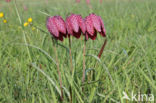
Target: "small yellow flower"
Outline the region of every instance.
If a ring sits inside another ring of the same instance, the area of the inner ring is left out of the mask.
[[[32,30],[35,30],[37,28],[33,27],[32,26]]]
[[[7,23],[7,20],[5,19],[2,21],[5,23]]]
[[[24,23],[24,27],[28,26],[28,24],[30,23],[26,22]]]
[[[32,22],[32,18],[28,18],[28,23],[31,23]]]
[[[2,12],[0,12],[0,18],[4,17],[4,13]]]

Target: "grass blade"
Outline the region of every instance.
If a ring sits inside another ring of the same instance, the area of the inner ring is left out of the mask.
[[[51,78],[42,70],[38,67],[37,68],[36,64],[32,63],[32,66],[44,75],[51,83],[55,88],[60,96],[61,96],[61,91],[60,90],[55,83],[52,78]]]

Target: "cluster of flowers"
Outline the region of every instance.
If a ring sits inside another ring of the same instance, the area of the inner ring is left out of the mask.
[[[33,30],[37,29],[33,26],[32,21],[33,21],[31,17],[29,18],[28,18],[27,22],[24,22],[23,26],[26,27],[30,25],[32,27],[32,31]]]
[[[25,27],[32,23],[32,18],[28,18],[27,22],[26,22],[22,25]]]
[[[46,25],[48,30],[51,34],[55,38],[58,40],[63,41],[63,38],[68,36],[69,38],[71,35],[77,38],[80,38],[82,32],[85,37],[85,40],[88,40],[90,38],[93,40],[95,40],[97,36],[97,32],[99,32],[104,38],[106,35],[106,34],[103,21],[100,16],[98,16],[92,13],[93,14],[91,14],[83,19],[81,15],[73,14],[72,14],[66,18],[66,21],[63,20],[61,16],[57,16],[49,17],[48,16]]]
[[[7,23],[7,21],[4,16],[4,13],[2,12],[0,12],[0,18],[3,18],[3,23]]]

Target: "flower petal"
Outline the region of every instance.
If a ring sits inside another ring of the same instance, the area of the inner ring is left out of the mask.
[[[54,17],[49,17],[48,16],[46,25],[49,32],[56,37],[59,37],[59,32],[55,23]]]
[[[86,30],[90,35],[94,35],[94,29],[92,21],[90,16],[87,16],[85,19]]]
[[[99,15],[98,17],[99,17],[100,24],[101,22],[101,26],[102,32],[101,30],[100,34],[105,37],[106,35],[106,31],[104,27],[104,24],[102,19]]]
[[[81,34],[81,30],[77,31],[79,32],[75,32],[73,33],[76,38],[80,38]]]
[[[86,31],[86,29],[85,22],[83,18],[79,15],[77,16],[78,18],[79,26],[81,30],[83,33],[84,35]]]
[[[73,35],[73,32],[71,26],[69,18],[70,19],[68,16],[66,19],[66,26],[68,34],[69,35]]]
[[[63,41],[63,35],[61,35],[57,38],[61,41]]]
[[[63,35],[66,35],[66,26],[64,20],[63,21],[62,17],[58,16],[55,16],[55,22],[58,29]]]
[[[74,14],[73,14],[69,17],[70,23],[71,25],[73,30],[75,31],[73,32],[78,32],[79,30],[79,26],[77,16]]]
[[[90,39],[91,38],[93,40],[95,40],[97,36],[97,32],[95,30],[94,35],[88,35]]]
[[[94,14],[90,14],[89,16],[90,16],[95,29],[99,32],[101,32],[101,26],[100,22],[99,17]]]

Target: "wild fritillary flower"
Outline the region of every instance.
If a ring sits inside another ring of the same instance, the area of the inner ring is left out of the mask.
[[[84,35],[86,31],[86,28],[85,23],[82,17],[80,16],[82,15],[71,14],[70,16],[66,18],[66,25],[68,33],[68,36],[72,35],[73,36],[77,38],[80,38],[81,34],[81,31]]]
[[[86,32],[85,34],[87,41],[89,37],[90,38],[93,40],[95,40],[97,36],[97,32],[99,32],[104,38],[106,35],[106,31],[105,30],[103,21],[100,16],[98,16],[92,13],[93,14],[91,14],[85,18]]]
[[[80,0],[76,0],[76,3],[80,3]]]
[[[7,2],[11,2],[11,0],[4,0]]]
[[[67,34],[66,25],[64,21],[61,16],[52,16],[54,17],[49,17],[48,16],[46,25],[48,30],[51,34],[52,36],[53,34],[53,37],[61,41],[63,41],[63,37],[66,37]]]
[[[86,0],[86,2],[89,6],[90,4],[90,0]]]

